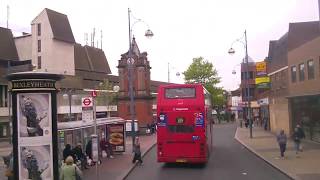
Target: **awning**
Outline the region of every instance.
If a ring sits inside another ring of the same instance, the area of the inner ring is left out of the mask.
[[[285,98],[293,98],[307,96],[316,96],[320,95],[320,92],[316,92],[312,93],[307,93],[295,95],[286,96]]]

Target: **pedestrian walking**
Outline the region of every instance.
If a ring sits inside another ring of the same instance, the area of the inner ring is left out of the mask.
[[[301,125],[297,125],[295,129],[294,128],[293,138],[295,147],[296,155],[298,155],[299,151],[302,151],[301,140],[301,139],[305,138],[305,134],[303,130],[300,126]]]
[[[75,155],[71,148],[71,145],[70,144],[66,144],[65,147],[65,149],[63,151],[63,160],[65,161],[68,156],[72,156],[75,160]]]
[[[263,120],[264,126],[264,130],[268,130],[268,121],[267,117],[264,117]]]
[[[83,170],[84,169],[88,169],[86,165],[87,165],[86,160],[85,154],[83,152],[82,148],[82,144],[80,143],[78,143],[76,147],[73,150],[73,151],[75,155],[76,159],[73,160],[78,161],[80,161],[81,165],[81,169]]]
[[[64,164],[62,165],[60,173],[60,180],[81,180],[83,176],[81,170],[74,164],[74,160],[72,156],[68,156],[66,159]]]
[[[132,162],[133,163],[135,163],[137,160],[138,162],[141,166],[143,162],[142,160],[141,153],[140,144],[139,137],[136,137],[135,139],[134,150],[133,148],[134,156]]]
[[[105,137],[103,137],[100,142],[99,145],[100,143],[101,155],[102,155],[104,151],[107,155],[107,157],[112,159],[113,157],[114,159],[113,154],[112,145],[111,145],[109,141],[110,141],[109,137],[107,141]]]
[[[279,145],[280,149],[280,155],[283,160],[284,158],[284,153],[286,150],[287,138],[286,134],[285,134],[283,129],[281,130],[280,131],[280,132],[277,136],[277,141]]]
[[[92,140],[89,140],[87,143],[85,151],[88,158],[88,162],[92,162]],[[92,163],[86,163],[90,165]]]
[[[4,156],[3,159],[5,166],[6,164],[6,169],[4,174],[7,178],[9,180],[14,180],[13,164],[13,153],[11,152],[8,156]]]

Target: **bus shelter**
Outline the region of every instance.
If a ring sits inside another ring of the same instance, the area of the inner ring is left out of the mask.
[[[94,133],[94,125],[93,121],[89,122],[79,121],[71,121],[69,122],[58,122],[58,133],[59,139],[58,137],[59,154],[60,160],[62,157],[62,153],[64,148],[66,144],[70,144],[74,148],[80,142],[84,151],[86,146],[91,137]],[[103,137],[109,140],[113,147],[114,152],[125,152],[125,120],[119,117],[110,117],[108,118],[97,118],[97,130],[98,140],[100,141]]]

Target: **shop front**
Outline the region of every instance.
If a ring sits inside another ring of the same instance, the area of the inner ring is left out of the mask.
[[[257,101],[260,106],[260,119],[261,124],[265,130],[270,130],[270,120],[269,103],[269,98],[262,98]]]
[[[301,125],[306,135],[306,138],[313,141],[320,142],[320,96],[319,94],[317,95],[304,96],[296,97],[289,97],[290,103],[291,116],[292,124],[292,132],[297,124]]]

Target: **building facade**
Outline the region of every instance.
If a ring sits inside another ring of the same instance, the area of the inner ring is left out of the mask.
[[[241,85],[240,83],[242,101],[240,105],[242,106],[243,111],[242,115],[242,119],[246,120],[249,118],[248,109],[248,101],[250,101],[251,113],[251,117],[253,121],[259,118],[259,106],[257,102],[257,99],[258,91],[256,88],[255,82],[256,74],[256,67],[255,62],[252,61],[249,56],[249,60],[248,64],[244,63],[241,63]]]
[[[8,82],[4,78],[6,74],[19,71],[30,71],[54,73],[64,75],[64,79],[57,83],[60,90],[57,95],[58,111],[58,122],[78,121],[82,121],[82,98],[90,96],[90,91],[94,90],[98,90],[98,94],[96,106],[97,114],[97,118],[104,118],[112,116],[120,116],[125,119],[129,119],[128,106],[128,84],[126,64],[128,53],[122,55],[121,60],[119,60],[119,76],[111,75],[111,71],[107,59],[103,50],[95,47],[79,44],[75,41],[67,15],[45,8],[31,23],[31,33],[23,33],[23,36],[13,37],[10,29],[0,28],[0,96],[0,141],[2,136],[10,137],[9,108]],[[134,40],[134,51],[135,67],[134,74],[135,107],[136,116],[142,126],[148,123],[151,123],[154,118],[156,107],[156,96],[150,92],[156,92],[159,85],[165,82],[150,81],[150,66],[146,52],[141,53]],[[113,86],[120,86],[119,99],[119,103],[108,98],[108,93],[102,91],[108,86],[111,91]]]
[[[308,138],[315,141],[319,141],[319,127],[318,123],[319,115],[319,101],[318,99],[320,86],[319,85],[319,55],[318,51],[319,47],[320,28],[319,21],[313,21],[309,22],[290,23],[288,32],[283,35],[279,40],[269,42],[269,52],[267,60],[268,68],[268,74],[271,80],[271,88],[269,92],[270,124],[272,131],[276,132],[283,128],[289,135],[293,133],[294,127],[298,124],[302,125],[306,133]]]
[[[0,27],[0,141],[7,140],[9,139],[11,135],[10,128],[10,119],[9,114],[12,114],[8,111],[10,111],[9,106],[10,108],[10,102],[8,90],[8,83],[5,77],[7,73],[10,62],[19,60],[18,54],[16,48],[13,38],[13,35],[10,29],[8,29]]]
[[[315,141],[320,142],[320,50],[320,34],[318,37],[305,43],[298,47],[289,51],[288,56],[289,78],[289,93],[288,98],[289,102],[290,114],[292,125],[298,124],[302,125],[308,139]]]
[[[147,58],[147,53],[145,52],[141,53],[134,38],[133,37],[132,46],[132,56],[134,60],[133,69],[133,77],[134,111],[135,113],[134,117],[138,120],[139,127],[145,127],[153,122],[153,108],[154,98],[151,93],[151,89],[150,71],[151,67]],[[118,109],[120,117],[129,120],[131,119],[130,108],[129,77],[129,66],[127,62],[129,58],[129,52],[122,55],[118,65],[118,70],[120,83],[119,100],[118,105],[119,109]]]
[[[269,93],[269,99],[268,99],[270,115],[270,130],[276,132],[281,129],[284,129],[286,133],[289,133],[290,129],[289,119],[288,112],[289,111],[288,106],[288,100],[286,97],[288,94],[288,68],[287,63],[288,63],[287,59],[288,47],[288,33],[285,33],[280,39],[269,42],[269,51],[267,61],[267,67],[268,75],[271,81],[271,87]]]

